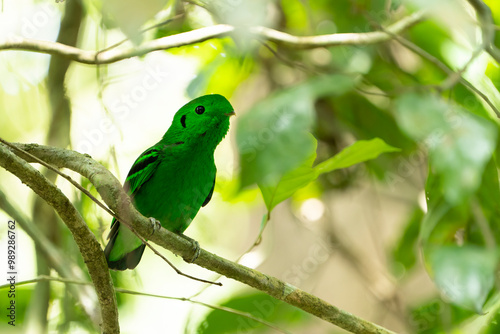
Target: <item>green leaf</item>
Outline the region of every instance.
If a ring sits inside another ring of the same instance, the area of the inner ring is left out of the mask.
[[[312,167],[312,165],[316,157],[315,153],[301,165],[295,169],[287,173],[275,184],[271,185],[259,184],[259,187],[262,193],[267,208],[269,212],[278,204],[291,196],[299,189],[303,188],[316,179],[318,175]]]
[[[291,196],[298,190],[306,186],[320,175],[334,170],[351,166],[358,163],[373,159],[385,152],[394,152],[400,150],[387,144],[378,137],[368,141],[363,140],[359,141],[344,149],[336,155],[312,168],[317,153],[314,152],[298,167],[286,173],[274,183],[258,183],[260,188],[267,208],[270,211],[278,204]]]
[[[276,184],[282,176],[301,165],[315,152],[316,142],[310,133],[311,128],[315,121],[315,113],[314,102],[321,96],[342,94],[352,88],[354,79],[344,76],[336,75],[332,76],[323,76],[312,79],[298,86],[277,93],[255,105],[251,110],[238,119],[236,140],[240,156],[241,169],[240,176],[242,188],[256,183],[267,185]]]
[[[474,311],[478,313],[482,313],[482,307],[490,291],[493,287],[495,278],[495,271],[498,261],[498,254],[494,251],[489,250],[475,246],[468,245],[463,247],[453,246],[447,246],[438,248],[433,250],[430,255],[430,264],[436,285],[445,296],[453,303],[457,305]]]
[[[463,322],[455,332],[462,333],[474,333],[491,334],[495,334],[500,332],[500,293],[496,292],[488,301],[485,305],[483,314],[476,315],[473,317]]]
[[[221,306],[248,313],[255,317],[272,323],[283,328],[286,328],[293,324],[308,322],[310,315],[287,304],[277,300],[263,293],[256,293],[254,294],[237,296],[222,304]],[[198,327],[195,333],[202,334],[245,333],[268,333],[270,328],[254,320],[232,313],[216,310],[212,310]]]
[[[436,95],[410,93],[402,96],[396,101],[397,117],[400,127],[411,137],[425,146],[429,150],[430,166],[440,177],[445,199],[452,204],[456,204],[464,200],[477,190],[481,182],[481,177],[486,164],[490,158],[496,145],[497,130],[495,126],[485,119],[470,113],[455,105],[449,104]]]
[[[380,154],[388,152],[398,152],[401,150],[386,144],[381,138],[376,138],[367,141],[363,140],[358,141],[346,148],[336,155],[319,164],[315,168],[316,172],[320,174],[330,172],[334,170],[349,167],[355,164],[377,158]]]
[[[454,324],[463,321],[467,321],[471,316],[475,315],[475,313],[455,305],[446,303],[438,298],[432,298],[430,299],[425,299],[418,303],[421,305],[411,305],[410,316],[409,316],[412,329],[411,333],[420,334],[442,334],[446,333],[461,334],[480,333],[474,331],[456,332],[450,331],[450,324]]]

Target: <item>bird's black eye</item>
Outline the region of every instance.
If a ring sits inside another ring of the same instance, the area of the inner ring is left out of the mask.
[[[195,110],[196,113],[200,115],[204,113],[205,109],[203,106],[197,106]]]
[[[184,115],[182,116],[180,121],[182,126],[185,128],[186,128],[186,122],[185,124],[186,120],[186,115]]]

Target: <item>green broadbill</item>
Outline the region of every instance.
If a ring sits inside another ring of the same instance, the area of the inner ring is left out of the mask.
[[[145,216],[157,219],[164,228],[176,233],[181,233],[186,229],[201,207],[206,205],[211,199],[215,185],[216,169],[214,161],[214,151],[229,130],[229,117],[234,114],[233,108],[226,98],[220,95],[214,94],[199,97],[186,104],[177,111],[170,127],[159,142],[142,153],[133,164],[124,183],[124,187],[138,211]],[[134,269],[142,257],[145,246],[129,229],[113,218],[108,238],[109,242],[104,250],[109,268],[117,270]]]

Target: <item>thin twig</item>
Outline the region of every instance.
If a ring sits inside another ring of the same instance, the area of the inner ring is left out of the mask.
[[[155,28],[160,27],[180,18],[185,15],[183,14],[179,14],[175,16],[153,25],[145,28],[139,31],[139,34],[142,34],[146,32]],[[99,51],[98,50],[98,54],[115,48],[130,40],[127,38],[124,39],[103,49]]]
[[[158,298],[188,302],[216,310],[231,313],[260,323],[281,333],[291,333],[265,320],[254,316],[250,313],[241,311],[231,308],[222,306],[214,305],[184,297],[177,297],[154,294],[136,291],[115,287],[115,291],[126,294],[141,296]],[[63,278],[63,277],[41,275],[33,279],[16,282],[16,286],[26,285],[43,281],[53,281],[68,284],[74,284],[87,286],[88,285],[92,286],[92,282],[83,281]],[[8,284],[0,285],[0,289],[10,288],[10,283]]]
[[[473,53],[469,59],[458,71],[454,72],[448,76],[448,78],[443,81],[438,87],[442,90],[446,90],[450,89],[460,82],[460,80],[462,77],[463,73],[465,73],[467,69],[477,57],[483,53],[483,48],[480,48],[473,52]]]
[[[0,142],[9,147],[28,156],[32,159],[49,169],[53,171],[68,181],[74,186],[81,191],[93,201],[113,217],[121,223],[128,227],[138,238],[158,256],[168,263],[176,273],[182,276],[198,281],[215,285],[222,286],[222,283],[218,282],[215,282],[195,277],[184,273],[177,268],[163,255],[158,251],[148,242],[139,234],[133,229],[129,222],[121,218],[113,212],[87,190],[69,176],[62,172],[56,168],[35,156],[16,146],[0,138]]]
[[[485,244],[488,249],[493,251],[497,249],[495,240],[494,235],[485,216],[477,199],[475,197],[471,203],[471,210],[474,217],[477,225],[483,237]]]
[[[239,263],[244,256],[249,253],[255,248],[262,243],[262,235],[264,231],[265,227],[266,227],[270,220],[270,212],[268,211],[264,216],[261,223],[261,227],[257,236],[251,246],[237,258],[233,262]],[[207,289],[211,286],[204,286],[198,291],[189,298],[193,298],[201,294]],[[217,277],[213,280],[219,280],[221,277],[221,275]]]
[[[255,317],[250,313],[241,311],[227,307],[214,305],[191,299],[192,298],[165,296],[161,295],[138,292],[120,288],[116,288],[117,293],[118,292],[135,295],[159,298],[189,302],[207,307],[216,310],[218,310],[238,315],[249,319],[263,324],[271,328],[283,333],[290,333],[290,332],[280,328],[273,324],[260,318]]]
[[[438,67],[449,76],[444,82],[444,84],[452,84],[454,80],[458,80],[464,86],[481,97],[492,109],[498,118],[500,118],[500,112],[486,94],[483,93],[461,75],[451,69],[437,58],[432,55],[415,44],[387,29],[377,23],[378,22],[373,21],[378,27],[402,45],[424,58]],[[489,12],[489,8],[479,0],[468,0],[479,6],[485,11],[484,6]],[[463,69],[465,71],[468,66],[481,52],[476,51]],[[483,39],[483,49],[489,44],[485,43]],[[482,37],[485,38],[492,38],[491,37]],[[484,5],[482,7],[478,4]],[[493,32],[493,38],[494,36],[494,30]],[[476,52],[480,52],[477,55]]]
[[[495,27],[493,17],[490,9],[483,1],[479,0],[468,0],[469,4],[474,8],[481,22],[480,26],[482,33],[482,43],[485,50],[500,64],[500,50],[496,47],[494,43],[495,37]]]
[[[307,73],[319,74],[319,72],[309,68],[303,64],[299,62],[290,60],[285,57],[278,52],[278,51],[273,49],[269,44],[264,41],[260,40],[258,40],[258,42],[271,52],[276,58],[288,66],[293,68],[297,68]]]
[[[362,94],[369,95],[385,97],[390,97],[394,95],[395,94],[390,94],[386,92],[381,92],[369,91],[359,87],[360,86],[355,86],[354,89],[360,93]]]
[[[451,69],[435,57],[415,44],[400,36],[394,34],[393,38],[401,44],[435,65],[448,75],[451,76],[457,73]],[[489,98],[482,92],[466,79],[461,76],[459,78],[459,82],[471,91],[481,97],[491,108],[498,118],[500,118],[500,112]]]

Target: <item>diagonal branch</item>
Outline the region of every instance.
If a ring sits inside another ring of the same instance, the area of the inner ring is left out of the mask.
[[[482,36],[482,42],[484,50],[490,54],[499,64],[500,62],[500,50],[494,45],[495,33],[495,26],[491,10],[483,1],[479,0],[468,0],[469,4],[473,7],[477,14],[479,19],[481,28]]]
[[[163,228],[151,235],[152,227],[148,219],[141,215],[132,205],[129,198],[123,190],[119,181],[106,169],[101,165],[87,156],[73,151],[33,144],[15,144],[20,148],[45,161],[59,168],[68,168],[89,179],[110,209],[117,213],[121,221],[126,221],[133,229],[153,242],[184,258],[190,256],[192,252],[192,244],[182,237]],[[334,306],[319,298],[274,277],[266,275],[258,271],[227,260],[205,250],[201,249],[199,257],[194,261],[195,264],[248,285],[264,292],[277,299],[285,302],[353,333],[370,333],[387,334],[392,332],[368,321],[364,320]],[[20,157],[30,162],[30,158],[20,153]],[[0,153],[0,163],[3,155],[4,148]],[[0,143],[0,148],[4,147]]]
[[[34,192],[45,200],[49,205],[53,207],[61,218],[69,228],[88,268],[90,276],[94,284],[101,309],[102,333],[119,333],[118,314],[116,301],[113,286],[105,258],[99,243],[84,221],[80,214],[65,195],[52,183],[37,170],[21,158],[12,153],[5,145],[0,144],[0,165],[20,179],[24,183],[30,187]]]
[[[402,37],[397,35],[393,35],[395,41],[399,43],[410,50],[419,55],[436,66],[449,76],[449,78],[445,80],[443,87],[452,83],[456,80],[469,90],[479,96],[482,100],[486,102],[499,119],[500,117],[500,111],[486,94],[481,91],[470,82],[463,77],[460,72],[456,72],[451,69],[437,58],[421,48],[417,45]],[[442,89],[442,86],[437,88]],[[471,58],[472,61],[475,58]]]
[[[99,51],[84,50],[74,47],[55,42],[45,41],[13,36],[5,38],[0,38],[0,50],[22,50],[63,56],[71,60],[87,64],[107,64],[156,51],[169,49],[197,43],[214,38],[223,38],[238,30],[245,29],[224,24],[219,24],[212,26],[206,27],[153,40],[144,43],[138,47],[126,49],[107,49]],[[380,43],[393,39],[392,35],[400,33],[425,19],[423,12],[416,12],[387,27],[384,31],[378,31],[362,33],[342,33],[314,36],[295,36],[269,28],[259,26],[247,28],[250,35],[258,39],[271,41],[290,48],[303,49],[348,45],[364,45]]]

